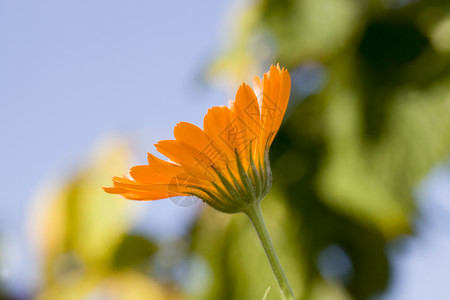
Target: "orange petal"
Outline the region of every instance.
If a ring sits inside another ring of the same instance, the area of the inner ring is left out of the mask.
[[[197,150],[201,157],[203,156],[202,160],[206,162],[210,165],[212,164],[217,165],[218,168],[224,168],[228,163],[228,159],[226,155],[212,139],[208,137],[206,133],[198,127],[192,124],[184,122],[181,122],[175,127],[174,132],[175,137],[177,141],[184,143],[188,145]]]
[[[158,151],[173,161],[179,164],[190,174],[200,179],[205,180],[212,180],[214,177],[214,173],[211,167],[214,163],[208,157],[204,155],[196,149],[186,143],[175,140],[164,140],[159,142],[155,145]]]
[[[244,160],[248,155],[250,142],[252,143],[252,148],[256,150],[257,144],[257,137],[259,136],[261,129],[260,110],[256,96],[252,89],[248,85],[244,84],[237,90],[236,99],[233,106],[234,107],[236,116],[238,121],[237,124],[245,142],[243,153],[239,153]]]
[[[179,177],[175,176],[170,183],[162,184],[157,184],[137,182],[127,178],[119,177],[113,177],[114,187],[109,188],[105,188],[106,192],[117,194],[135,193],[136,194],[145,194],[150,197],[149,200],[153,200],[182,195],[187,195],[192,187],[200,187],[209,188],[209,185],[201,182],[194,177],[191,176],[187,177]]]
[[[155,172],[162,174],[166,176],[171,176],[171,175],[180,173],[184,172],[184,170],[181,166],[158,158],[150,153],[149,152],[147,157],[149,165]]]
[[[217,147],[223,151],[229,161],[235,161],[235,155],[234,150],[236,147],[236,137],[229,133],[233,133],[233,126],[236,125],[231,122],[236,118],[228,107],[212,107],[204,117],[203,126],[204,131],[207,135],[214,143]]]
[[[121,184],[114,181],[114,187],[109,187],[103,188],[107,193],[114,194],[119,194],[128,199],[137,200],[157,200],[175,196],[185,195],[183,193],[175,191],[176,192],[172,191],[168,188],[161,190],[142,190],[138,188],[140,187],[135,187],[131,188],[122,186]]]
[[[157,184],[166,184],[176,176],[182,176],[182,173],[185,177],[189,176],[183,168],[177,168],[177,172],[170,173],[168,172],[163,173],[161,172],[156,172],[152,165],[141,165],[139,166],[135,166],[131,168],[130,173],[131,177],[135,180],[139,182]]]
[[[261,107],[262,103],[263,87],[262,83],[258,76],[254,76],[253,79],[253,87],[258,100],[259,107]]]
[[[155,200],[164,199],[168,197],[169,193],[167,192],[147,192],[133,191],[122,188],[110,187],[105,187],[107,188],[103,188],[107,193],[114,194],[119,194],[128,199],[133,200],[149,200],[147,201]],[[173,196],[177,196],[179,195],[175,195]]]
[[[200,149],[206,146],[210,141],[204,132],[198,127],[190,123],[184,122],[180,122],[175,126],[174,131],[174,135],[176,140],[183,142],[190,145],[195,148],[199,148]]]
[[[267,145],[269,147],[273,139],[280,126],[284,116],[289,99],[291,83],[288,71],[279,67],[272,66],[269,72],[264,75],[262,83],[263,87],[263,91],[261,111],[261,116],[262,130],[260,138],[260,148],[261,154],[265,151],[266,141],[270,138]]]
[[[275,74],[279,74],[279,76],[276,76],[276,82],[274,83],[274,87],[272,91],[273,99],[276,99],[277,106],[279,113],[276,113],[275,116],[270,125],[271,129],[269,130],[272,132],[277,132],[281,124],[285,114],[290,94],[291,84],[291,80],[288,72],[284,69],[280,71],[279,66],[276,69],[274,66],[275,72],[274,70]]]

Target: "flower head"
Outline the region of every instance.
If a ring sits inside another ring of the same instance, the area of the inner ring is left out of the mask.
[[[174,130],[175,140],[164,140],[157,143],[155,149],[171,160],[166,162],[148,153],[148,165],[134,166],[130,171],[131,179],[123,177],[113,177],[114,187],[104,188],[107,193],[120,194],[126,198],[136,200],[155,200],[184,195],[196,196],[216,209],[228,213],[240,212],[253,203],[261,200],[270,190],[272,178],[268,154],[270,146],[282,122],[289,98],[291,82],[288,71],[279,66],[271,66],[270,71],[264,74],[262,79],[255,76],[253,83],[254,90],[245,83],[240,86],[230,107],[212,107],[204,117],[203,130],[193,124],[182,122],[178,123]]]

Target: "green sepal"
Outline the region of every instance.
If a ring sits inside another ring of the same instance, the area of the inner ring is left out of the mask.
[[[263,159],[258,159],[258,163],[255,163],[252,151],[251,143],[248,157],[249,165],[246,170],[243,165],[242,160],[235,148],[236,163],[238,174],[234,174],[230,166],[227,166],[228,178],[224,170],[220,170],[211,165],[211,167],[219,179],[219,182],[210,181],[215,190],[207,189],[202,187],[190,186],[197,191],[190,192],[191,195],[198,197],[214,208],[222,212],[229,213],[243,212],[250,206],[261,201],[264,196],[268,193],[271,187],[272,179],[272,175],[269,158],[269,152],[267,146],[267,142]]]
[[[244,169],[242,162],[237,152],[237,149],[235,149],[235,155],[236,157],[238,170],[240,178],[245,189],[251,193],[251,197],[254,202],[256,199],[256,193],[255,189],[256,187],[250,183],[250,178],[249,180],[248,174]]]

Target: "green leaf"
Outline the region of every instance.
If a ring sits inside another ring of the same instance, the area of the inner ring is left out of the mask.
[[[145,237],[140,235],[125,235],[122,241],[119,245],[114,255],[112,264],[113,268],[121,269],[126,268],[132,267],[136,267],[144,263],[150,258],[154,255],[157,250],[157,246]]]

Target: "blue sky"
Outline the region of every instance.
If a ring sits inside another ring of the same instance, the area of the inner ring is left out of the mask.
[[[0,138],[3,145],[0,149],[1,176],[2,188],[0,192],[0,235],[18,259],[8,262],[2,270],[3,277],[20,289],[33,279],[32,260],[26,238],[26,218],[29,212],[30,199],[37,188],[47,177],[80,164],[98,139],[117,132],[133,136],[144,150],[143,158],[157,140],[171,137],[173,126],[181,120],[199,124],[209,106],[228,103],[224,92],[201,84],[201,70],[211,60],[223,35],[224,16],[231,4],[224,1],[80,1],[44,1],[0,1],[0,8]]]
[[[181,120],[199,124],[210,106],[226,104],[232,94],[206,85],[200,80],[202,68],[208,64],[225,41],[225,17],[231,8],[230,2],[224,1],[62,1],[50,0],[30,1],[0,1],[0,137],[2,144],[0,155],[2,189],[0,191],[0,237],[18,257],[1,268],[0,277],[17,290],[32,284],[36,274],[30,266],[34,265],[33,258],[28,249],[25,224],[32,195],[46,177],[79,164],[99,138],[118,132],[133,136],[145,152],[151,149],[154,142],[171,136],[173,126]],[[401,255],[393,250],[395,276],[391,290],[386,299],[423,299],[408,294],[409,286],[414,285],[415,295],[434,290],[435,283],[420,284],[429,268],[442,275],[448,275],[449,266],[440,264],[450,250],[449,240],[436,237],[437,228],[448,228],[449,224],[424,222],[417,238],[408,240],[408,251]],[[431,180],[420,195],[421,199],[434,199],[440,203],[449,198],[450,191],[440,191],[445,184],[440,178],[449,178],[442,175]],[[440,212],[423,210],[433,217]],[[436,190],[443,194],[436,197]]]

